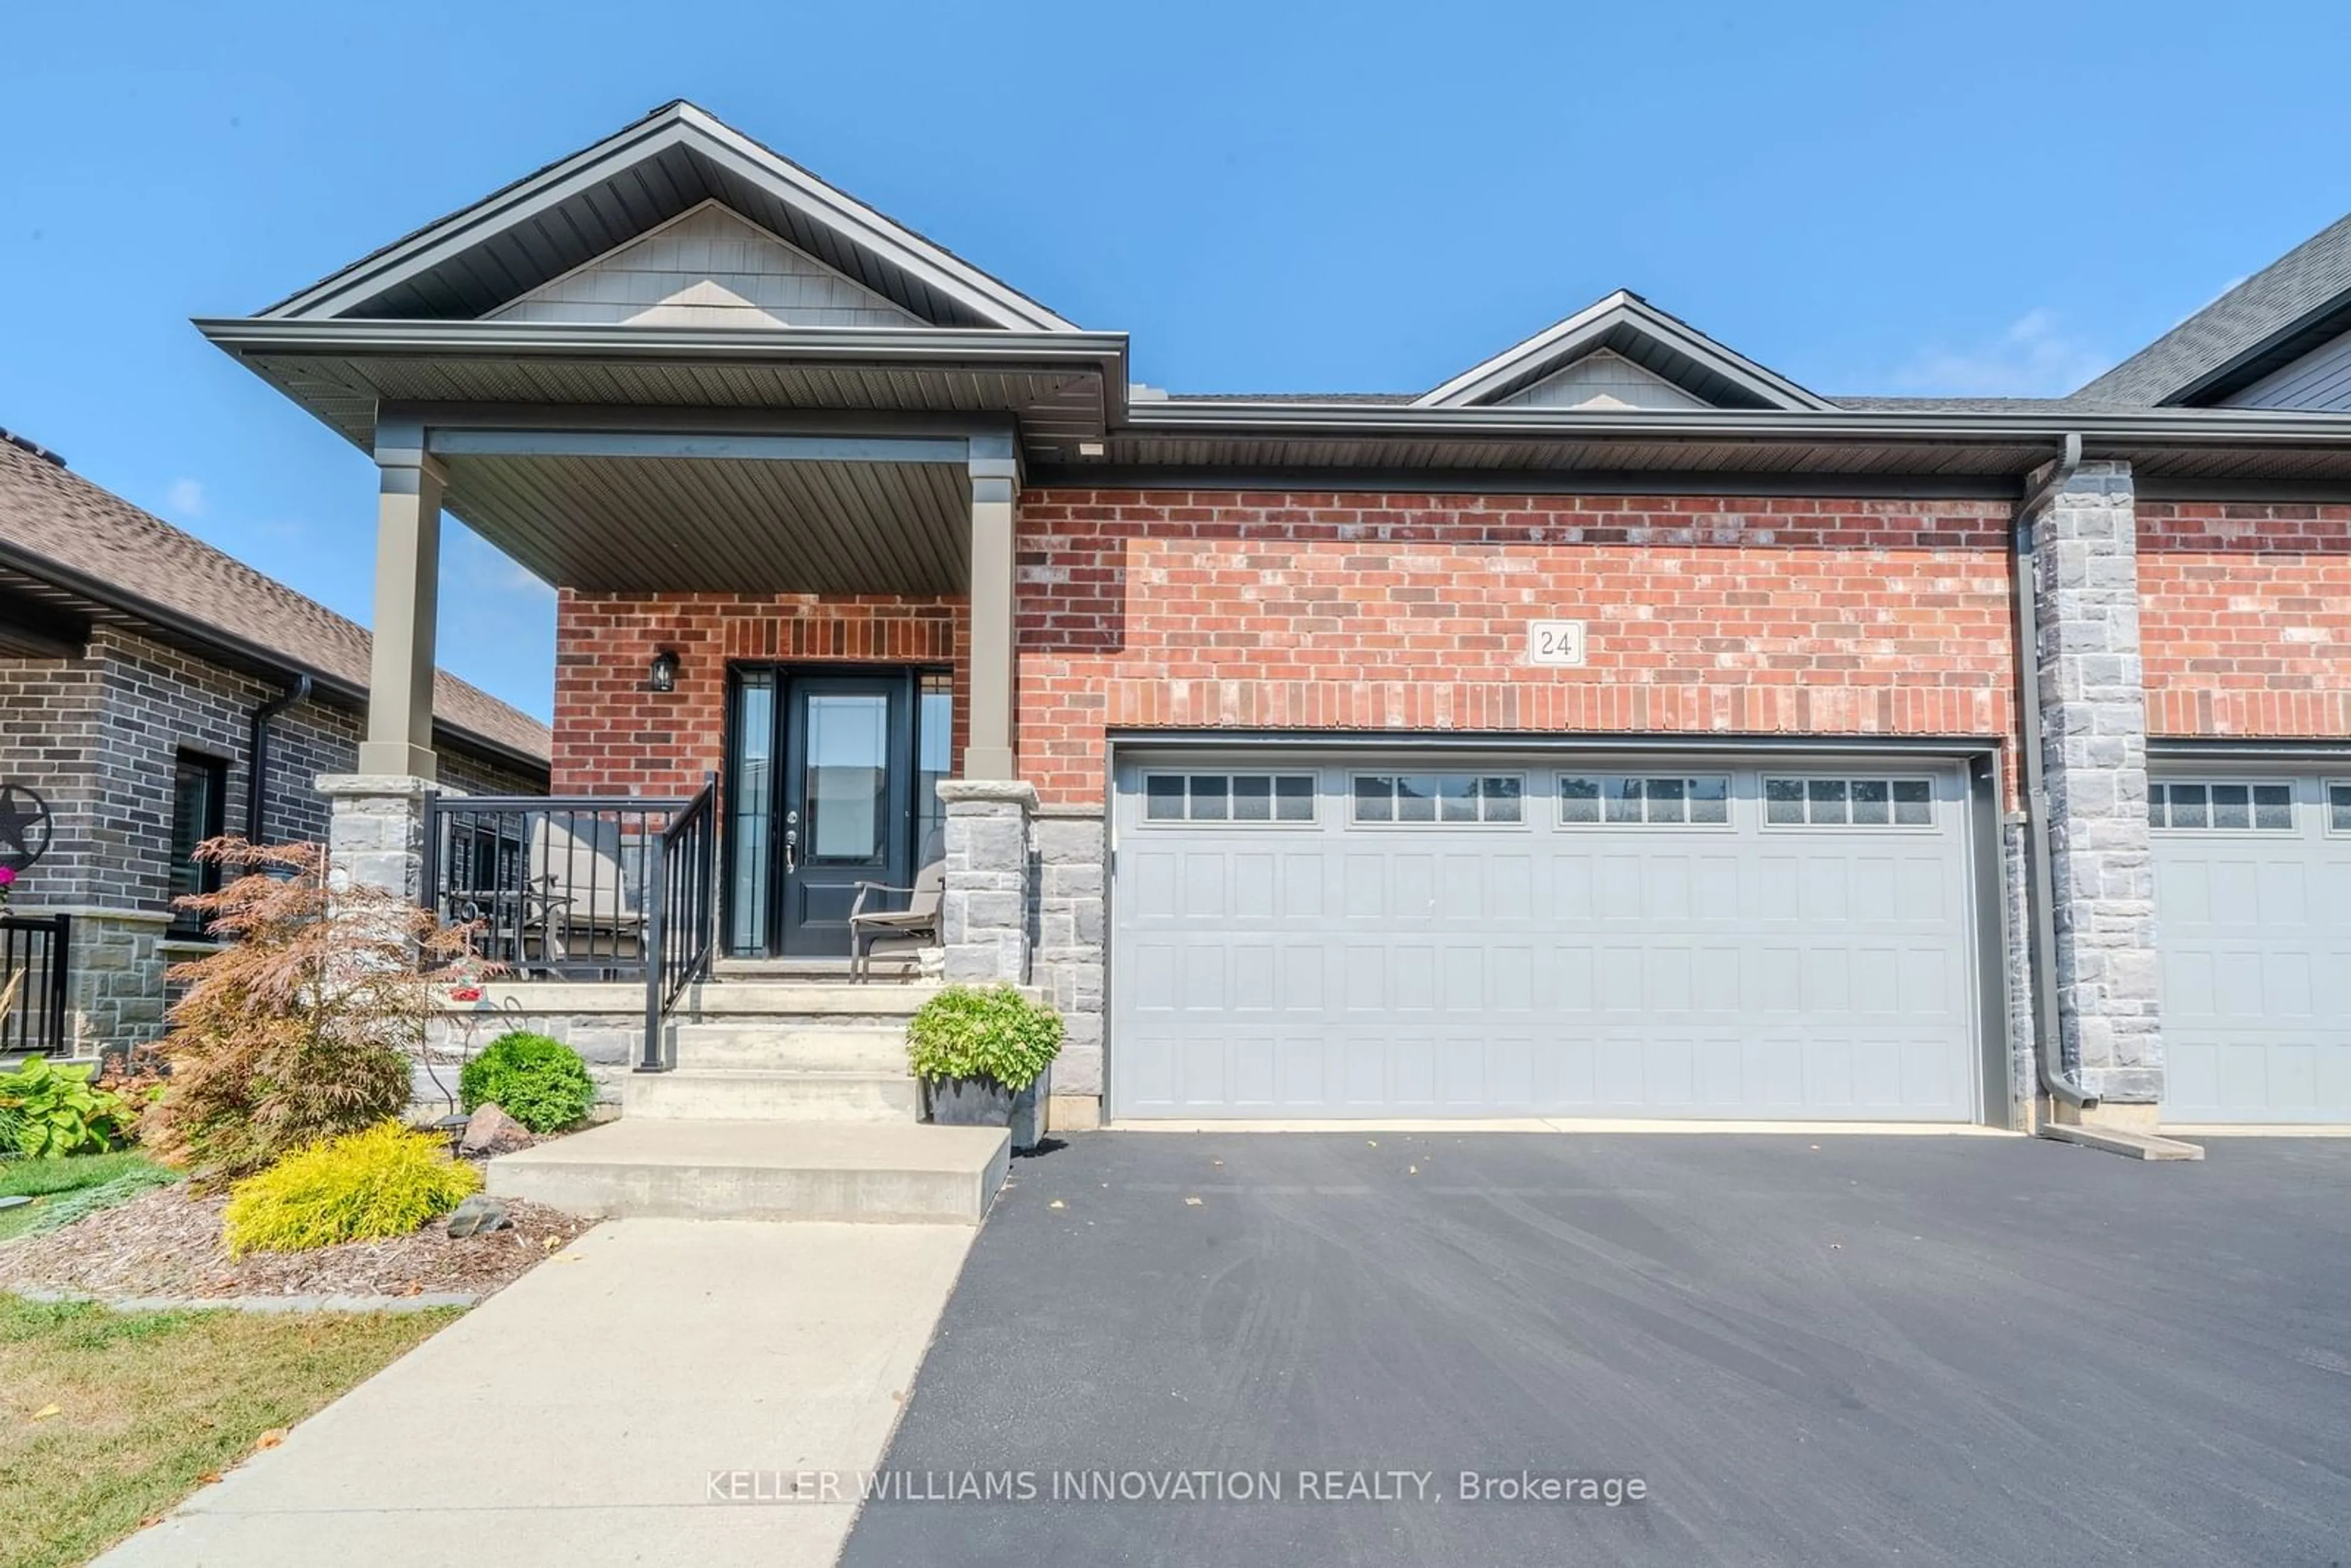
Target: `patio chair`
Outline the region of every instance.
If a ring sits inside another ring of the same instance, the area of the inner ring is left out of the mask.
[[[548,967],[559,971],[586,966],[608,969],[632,962],[641,955],[644,918],[637,888],[630,884],[631,861],[624,852],[620,821],[581,814],[549,813],[533,821],[528,879],[533,894],[524,925],[538,939]]]
[[[924,859],[910,888],[860,881],[849,917],[852,979],[861,984],[871,977],[871,960],[877,948],[893,954],[912,954],[925,946],[937,945],[939,937],[939,913],[944,883],[944,848],[942,836],[935,831],[924,845]],[[904,910],[867,910],[869,898],[904,894],[907,901]]]

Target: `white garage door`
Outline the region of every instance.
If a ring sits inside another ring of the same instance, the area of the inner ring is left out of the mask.
[[[2351,782],[2305,775],[2251,778],[2158,778],[2150,790],[2167,1070],[2166,1120],[2180,1124],[2303,1124],[2351,1122]]]
[[[1445,765],[1334,759],[1256,762],[1225,757],[1121,767],[1116,789],[1109,1092],[1113,1115],[1128,1118],[1524,1115],[1973,1119],[1980,1098],[1969,816],[1962,768],[1938,760],[1804,767],[1637,759],[1600,765],[1532,759]]]

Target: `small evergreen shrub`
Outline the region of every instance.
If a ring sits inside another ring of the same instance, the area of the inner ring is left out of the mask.
[[[909,1061],[914,1073],[925,1079],[978,1078],[991,1080],[1017,1092],[1035,1082],[1060,1051],[1065,1029],[1060,1014],[1049,1006],[1029,1000],[1016,987],[1000,983],[991,987],[951,986],[922,1007],[908,1023]]]
[[[584,1118],[595,1102],[595,1086],[580,1054],[548,1035],[516,1030],[498,1037],[460,1071],[459,1086],[462,1108],[468,1113],[492,1102],[536,1134],[562,1131]]]
[[[232,1258],[252,1250],[298,1251],[358,1240],[408,1236],[430,1219],[448,1212],[481,1185],[477,1171],[449,1157],[442,1137],[388,1122],[313,1145],[234,1185],[224,1215],[224,1236]]]

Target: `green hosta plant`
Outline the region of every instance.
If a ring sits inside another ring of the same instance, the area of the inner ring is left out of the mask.
[[[584,1118],[594,1104],[595,1086],[580,1054],[548,1035],[515,1030],[498,1037],[462,1068],[459,1078],[460,1103],[468,1114],[486,1103],[494,1103],[534,1134],[544,1134],[564,1130]]]
[[[928,1079],[987,1079],[1016,1091],[1033,1083],[1061,1051],[1064,1030],[1061,1017],[1050,1007],[1030,1000],[1009,983],[988,987],[950,986],[916,1012],[908,1026],[910,1064],[915,1075]]]
[[[123,1097],[92,1084],[89,1065],[60,1067],[39,1056],[27,1061],[16,1071],[0,1077],[0,1124],[13,1125],[14,1140],[10,1152],[30,1159],[102,1152],[128,1135],[137,1122],[138,1109]]]

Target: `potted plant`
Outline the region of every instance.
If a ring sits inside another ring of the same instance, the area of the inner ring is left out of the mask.
[[[1037,1097],[1043,1074],[1061,1047],[1064,1027],[1061,1016],[1048,1005],[1033,1001],[1008,983],[988,987],[950,986],[923,1006],[908,1023],[910,1069],[924,1082],[930,1120],[942,1124],[1009,1127],[1015,1147],[1031,1147],[1038,1140]]]

